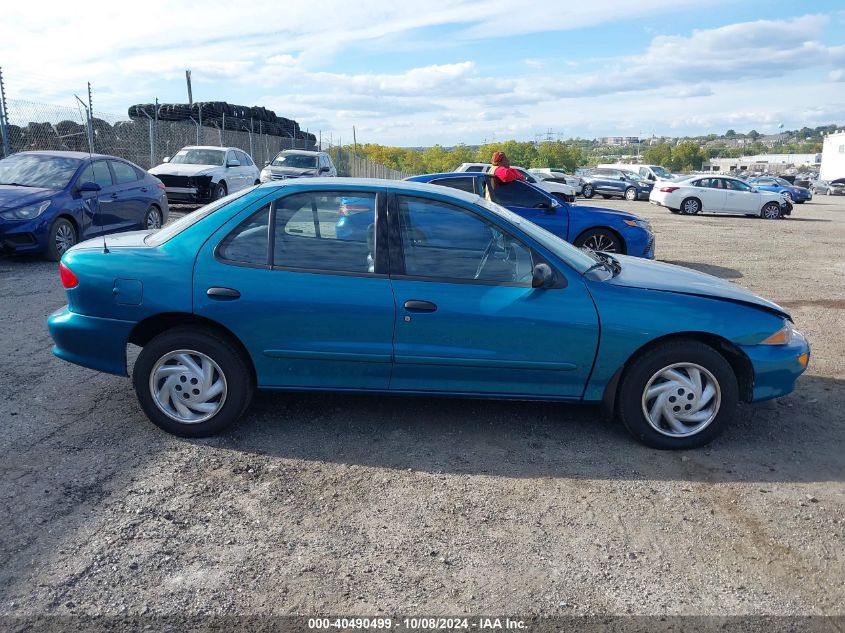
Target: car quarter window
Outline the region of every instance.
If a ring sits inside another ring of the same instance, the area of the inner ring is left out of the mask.
[[[217,249],[217,256],[221,259],[235,263],[267,266],[269,259],[269,225],[270,205],[268,204],[244,221],[221,242]]]
[[[243,152],[239,151],[235,153],[237,157],[242,166],[252,166],[253,162],[249,156],[249,155]]]
[[[121,161],[109,161],[114,175],[115,184],[125,184],[135,182],[139,179],[136,170],[131,166]]]
[[[491,284],[513,284],[530,286],[533,267],[531,250],[522,243],[479,215],[444,202],[407,196],[397,196],[398,213],[406,276],[446,281],[451,280]]]
[[[85,167],[81,173],[77,181],[78,185],[85,182],[94,182],[104,188],[113,186],[112,175],[105,160],[98,160]]]
[[[430,184],[436,184],[457,189],[471,193],[475,193],[474,185],[475,177],[452,177],[448,178],[443,178],[432,180]]]
[[[496,177],[486,177],[485,182],[487,190],[485,196],[493,202],[506,207],[539,208],[548,207],[552,204],[547,196],[521,181],[515,181],[504,183]]]
[[[277,200],[275,208],[273,263],[275,267],[350,273],[374,273],[376,257],[375,212],[375,194],[368,192],[317,191],[300,193],[286,196]]]

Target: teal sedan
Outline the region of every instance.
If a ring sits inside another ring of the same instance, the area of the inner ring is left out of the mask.
[[[758,401],[788,394],[809,362],[809,347],[783,308],[728,282],[688,269],[631,257],[578,249],[529,221],[479,196],[435,185],[363,179],[318,178],[262,185],[224,198],[157,231],[136,232],[81,243],[64,254],[59,269],[69,302],[48,319],[58,358],[104,372],[127,375],[126,344],[142,346],[131,376],[140,405],[153,424],[179,436],[205,436],[222,431],[245,413],[255,389],[552,400],[577,403],[602,403],[638,440],[658,448],[692,448],[709,442],[729,425],[739,400]],[[370,221],[366,231],[346,240],[335,231],[344,201],[365,198]],[[441,227],[438,241],[427,240],[415,227],[430,224],[434,217]]]

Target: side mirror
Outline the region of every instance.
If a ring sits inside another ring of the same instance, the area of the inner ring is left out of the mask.
[[[97,192],[101,191],[102,187],[98,183],[89,181],[86,181],[79,184],[78,189],[81,192]]]
[[[169,156],[165,156],[163,159],[163,163],[168,163],[171,159],[171,157]]]
[[[227,168],[232,167],[238,167],[242,164],[238,161],[236,160],[231,160],[227,162]]]
[[[624,176],[620,176],[619,179],[619,180],[624,181],[628,179]]]
[[[551,268],[546,263],[540,263],[533,268],[532,275],[532,288],[541,288],[546,286],[553,280],[553,274]]]
[[[318,173],[328,173],[330,170],[331,169],[327,166],[323,166],[319,168]]]
[[[264,164],[265,168],[266,167],[270,165],[270,161],[265,161]]]

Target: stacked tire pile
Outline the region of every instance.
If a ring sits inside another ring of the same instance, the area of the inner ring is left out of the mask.
[[[292,138],[306,146],[313,147],[316,143],[316,136],[301,130],[297,121],[277,116],[275,112],[262,107],[250,107],[215,101],[189,104],[159,104],[157,114],[155,104],[139,104],[131,106],[128,111],[129,117],[134,120],[147,120],[156,118],[161,121],[192,121],[212,128],[247,132]]]
[[[30,122],[25,126],[9,125],[8,130],[10,146],[15,151],[35,149],[40,150],[66,150],[87,152],[89,148],[86,127],[75,121],[69,120],[63,120],[53,125],[47,122],[42,123]],[[118,142],[117,126],[113,127],[108,122],[98,118],[94,118],[92,123],[97,147],[114,147]]]

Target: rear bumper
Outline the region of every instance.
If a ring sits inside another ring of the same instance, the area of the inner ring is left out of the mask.
[[[796,380],[806,370],[807,364],[800,363],[798,358],[805,354],[809,363],[810,347],[804,336],[796,331],[791,341],[786,345],[763,345],[741,346],[742,350],[750,360],[754,371],[754,381],[752,393],[752,401],[761,401],[785,395],[794,390]]]
[[[129,336],[136,323],[132,322],[88,316],[72,312],[66,306],[50,315],[47,323],[49,331],[55,343],[52,351],[58,358],[85,367],[103,372],[126,376],[126,347]]]

